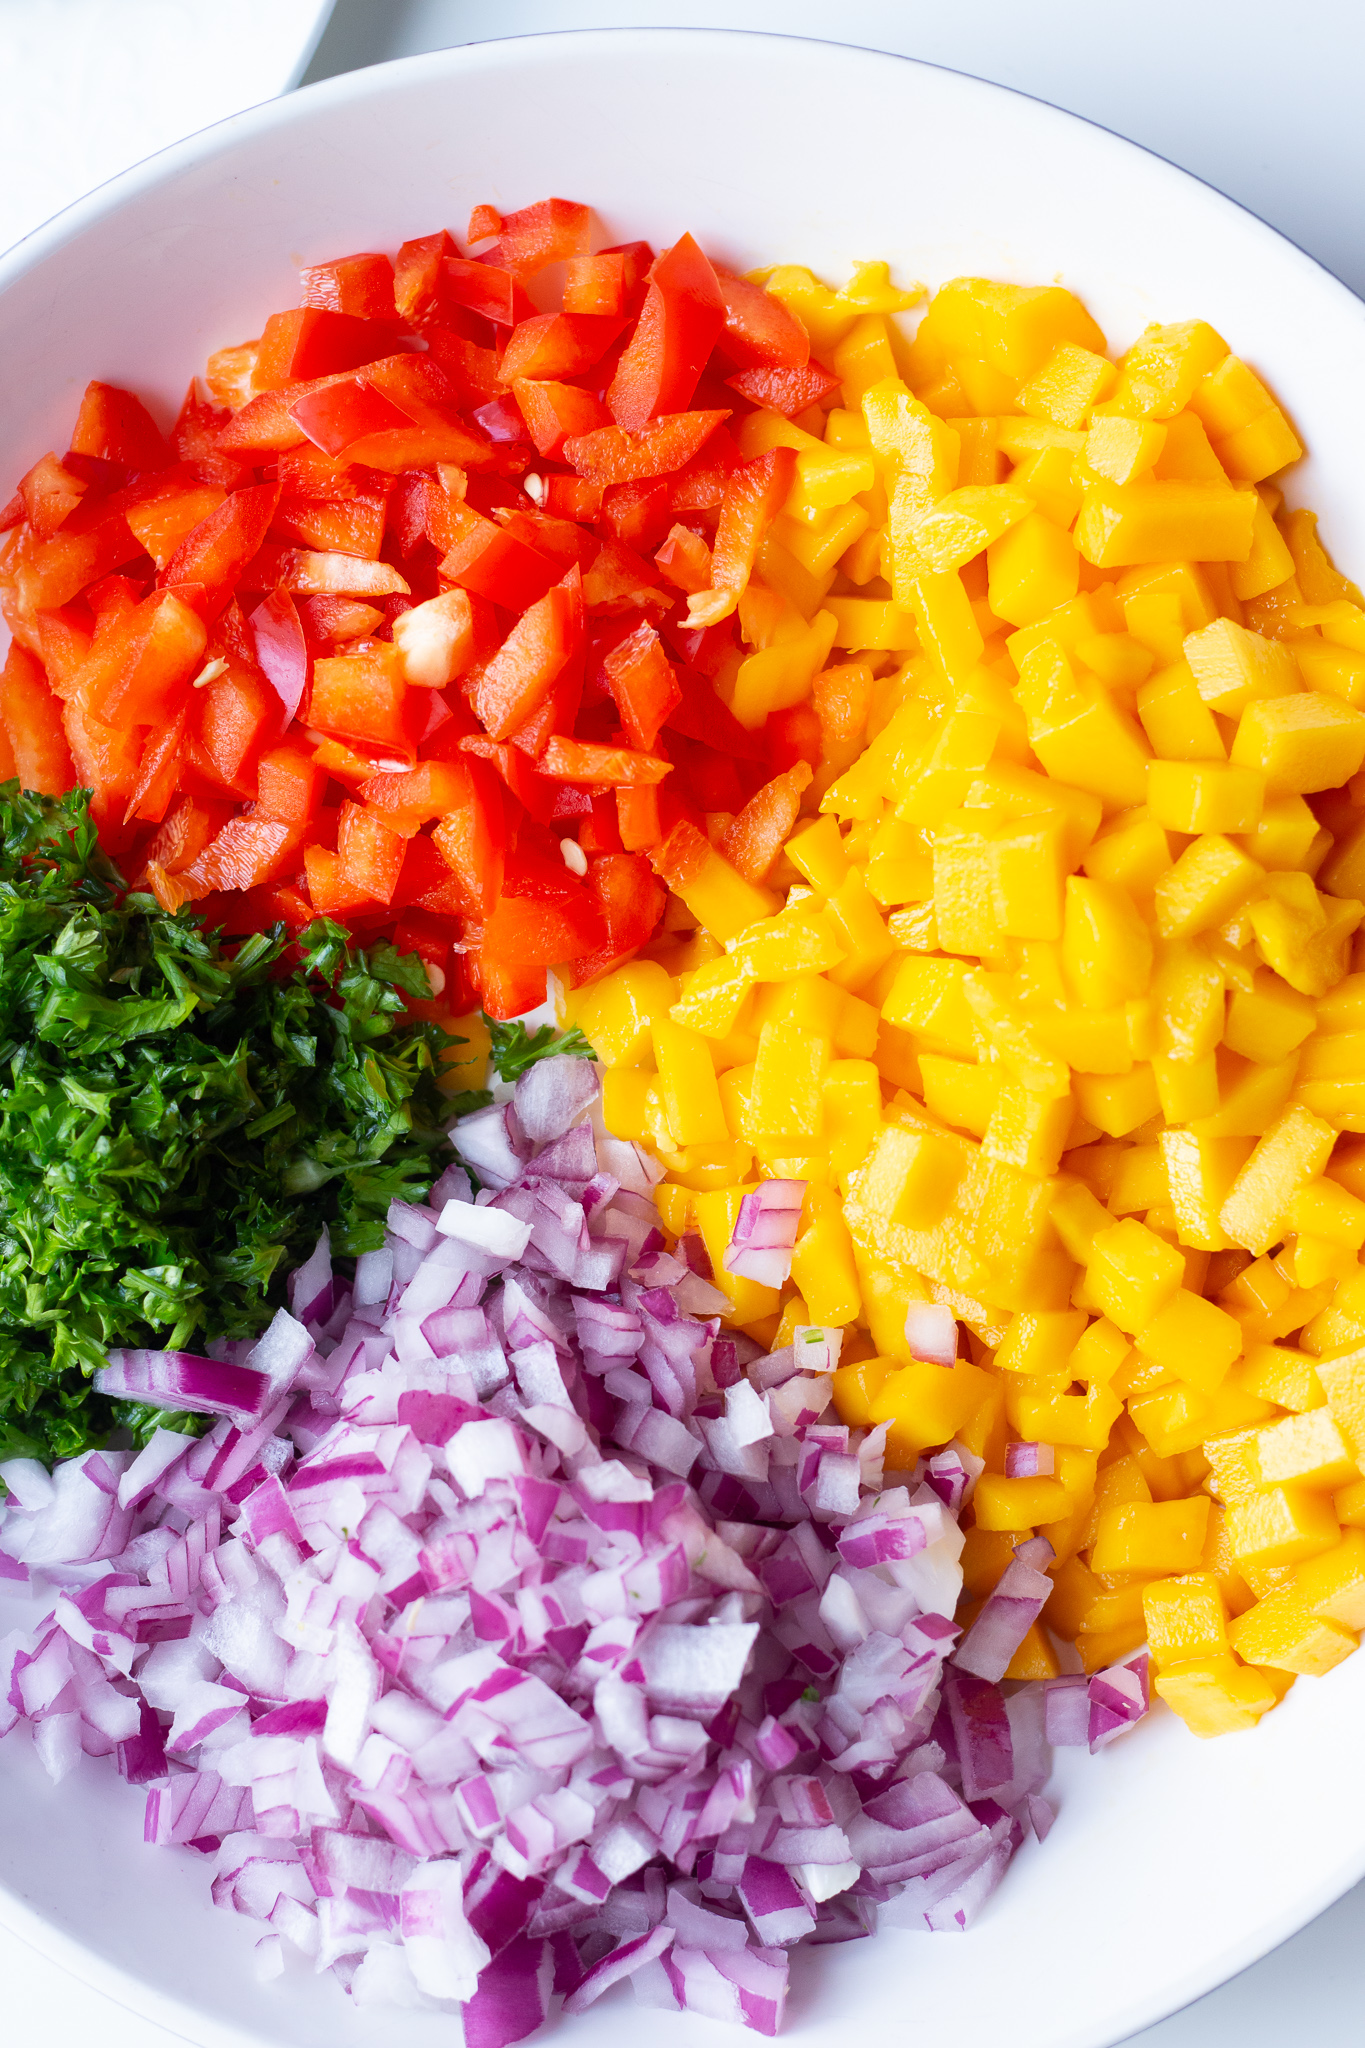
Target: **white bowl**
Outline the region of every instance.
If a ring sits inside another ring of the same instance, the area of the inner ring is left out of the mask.
[[[718,32],[638,31],[580,33],[466,47],[339,78],[230,120],[140,166],[71,209],[0,262],[0,480],[14,480],[48,447],[62,448],[87,378],[130,384],[171,412],[209,349],[255,335],[266,312],[295,303],[298,265],[464,223],[475,201],[513,207],[552,192],[592,202],[613,240],[639,235],[664,244],[685,228],[733,266],[796,260],[838,283],[856,258],[886,257],[901,280],[977,273],[1024,282],[1061,281],[1080,293],[1117,348],[1153,319],[1208,318],[1282,396],[1311,451],[1290,493],[1321,511],[1326,539],[1346,567],[1365,565],[1365,414],[1358,397],[1365,308],[1302,252],[1196,180],[1101,130],[1008,91],[913,62],[816,43]],[[1095,1759],[1068,1752],[1056,1777],[1061,1813],[1047,1844],[1024,1851],[975,1928],[964,1938],[896,1933],[798,1959],[788,2032],[812,2048],[871,2033],[891,2043],[939,2036],[967,2048],[1102,2048],[1210,1989],[1296,1930],[1365,1872],[1365,1656],[1320,1681],[1304,1680],[1255,1732],[1201,1745],[1164,1711]],[[125,2005],[210,2048],[448,2043],[448,2018],[356,2012],[332,1983],[297,1974],[262,1989],[249,1973],[254,1927],[210,1908],[204,1859],[141,1846],[138,1796],[89,1759],[55,1791],[19,1735],[0,1746],[0,1921]],[[600,2048],[633,2048],[643,2023],[665,2043],[735,2042],[733,2032],[693,2018],[645,2017],[621,1988],[560,2037]]]

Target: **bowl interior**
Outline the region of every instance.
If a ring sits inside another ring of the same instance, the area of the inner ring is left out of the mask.
[[[258,333],[264,313],[295,302],[298,265],[463,224],[476,201],[512,208],[552,191],[593,203],[611,242],[638,235],[663,244],[685,228],[731,266],[800,261],[836,284],[860,258],[886,257],[898,282],[976,273],[1023,282],[1061,281],[1082,295],[1117,350],[1150,321],[1202,317],[1216,325],[1286,402],[1312,454],[1290,480],[1290,496],[1320,511],[1324,536],[1345,568],[1365,564],[1365,410],[1342,405],[1359,377],[1365,309],[1310,259],[1231,203],[1133,145],[1018,95],[909,61],[795,40],[708,32],[623,30],[477,45],[341,78],[224,123],[98,191],[0,262],[0,477],[17,478],[47,447],[63,448],[86,379],[132,385],[170,416],[208,351]],[[1055,1779],[1060,1818],[1046,1846],[1026,1849],[967,1941],[899,1933],[798,1959],[789,2029],[832,2048],[857,2024],[897,2041],[940,2028],[964,2047],[1101,2048],[1199,1995],[1289,1934],[1365,1872],[1365,1659],[1353,1659],[1324,1681],[1305,1680],[1258,1730],[1220,1743],[1198,1744],[1164,1711],[1096,1759],[1065,1754]],[[264,1990],[249,1973],[254,1928],[208,1906],[208,1867],[190,1852],[143,1849],[137,1796],[88,1759],[54,1791],[23,1736],[1,1746],[0,1919],[126,2004],[207,2045],[362,2043],[448,2039],[448,2018],[363,2012],[301,1971]],[[568,2028],[566,2038],[623,2048],[638,2036],[640,2012],[622,1988]],[[732,2040],[712,2023],[650,2016],[663,2038]]]

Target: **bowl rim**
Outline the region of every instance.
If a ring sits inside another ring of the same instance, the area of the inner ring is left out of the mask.
[[[988,105],[999,95],[1029,103],[1038,122],[1058,133],[1073,125],[1089,130],[1121,159],[1135,153],[1169,192],[1194,186],[1211,208],[1249,221],[1289,252],[1314,290],[1336,298],[1335,317],[1356,323],[1365,339],[1365,300],[1290,236],[1204,178],[1093,118],[1057,106],[1038,95],[929,60],[843,41],[746,28],[623,25],[534,31],[414,53],[295,87],[229,115],[133,163],[36,226],[0,255],[0,295],[90,228],[115,215],[125,203],[245,140],[291,126],[297,107],[345,106],[400,90],[408,78],[504,71],[544,45],[636,46],[643,51],[711,41],[720,48],[783,43],[855,68],[897,66],[943,77]],[[267,2037],[164,1992],[117,1961],[103,1959],[56,1925],[0,1877],[0,1925],[55,1966],[110,1998],[116,2005],[198,2048],[272,2048]],[[1193,2004],[1274,1951],[1365,1878],[1364,1840],[1290,1907],[1223,1948],[1180,1987],[1168,1986],[1132,2015],[1123,2035],[1106,2036],[1109,2047]]]

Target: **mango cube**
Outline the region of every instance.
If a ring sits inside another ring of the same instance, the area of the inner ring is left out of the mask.
[[[1324,1407],[1284,1417],[1280,1422],[1268,1424],[1257,1433],[1256,1453],[1262,1479],[1267,1484],[1295,1482],[1317,1491],[1333,1491],[1360,1475],[1360,1469],[1352,1455],[1329,1408]]]
[[[1128,1572],[1182,1573],[1199,1566],[1207,1534],[1209,1503],[1206,1497],[1195,1496],[1190,1499],[1164,1502],[1129,1502],[1106,1509],[1100,1515],[1090,1560],[1092,1569],[1101,1574]]]
[[[1339,1623],[1315,1614],[1297,1584],[1280,1588],[1262,1598],[1232,1623],[1229,1633],[1233,1649],[1248,1663],[1290,1671],[1297,1675],[1322,1676],[1356,1648],[1357,1634]]]
[[[1206,1738],[1247,1729],[1278,1702],[1276,1692],[1263,1674],[1237,1662],[1230,1653],[1193,1659],[1158,1673],[1153,1689],[1177,1713],[1195,1735]]]
[[[1329,1501],[1300,1485],[1272,1485],[1239,1502],[1228,1504],[1228,1535],[1235,1557],[1250,1565],[1293,1565],[1330,1548],[1339,1540],[1339,1529]]]
[[[1300,678],[1290,646],[1251,631],[1227,618],[1217,618],[1186,636],[1182,650],[1202,702],[1212,711],[1237,717],[1254,701],[1277,698],[1300,689]]]
[[[1095,1239],[1086,1265],[1087,1287],[1100,1311],[1122,1330],[1132,1334],[1147,1327],[1180,1287],[1185,1265],[1178,1251],[1141,1223],[1130,1217],[1100,1232]]]
[[[1196,1572],[1150,1583],[1141,1590],[1150,1652],[1159,1669],[1194,1659],[1224,1656],[1228,1653],[1227,1611],[1216,1579],[1208,1573]]]
[[[1243,1349],[1242,1331],[1235,1318],[1215,1304],[1181,1286],[1148,1325],[1138,1331],[1135,1339],[1138,1352],[1204,1393],[1213,1393]]]
[[[1242,713],[1231,751],[1231,762],[1260,773],[1271,796],[1319,792],[1349,782],[1365,760],[1365,715],[1334,697],[1315,691],[1302,691],[1296,694],[1265,699],[1249,704]]]
[[[1255,829],[1265,800],[1266,778],[1258,767],[1242,762],[1203,761],[1185,762],[1154,760],[1148,766],[1146,804],[1153,819],[1169,830],[1192,834],[1208,833],[1223,834],[1247,833]]]

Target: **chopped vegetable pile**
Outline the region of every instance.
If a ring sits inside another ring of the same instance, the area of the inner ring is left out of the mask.
[[[0,688],[0,769],[47,793],[87,786],[105,850],[168,909],[197,901],[208,923],[240,934],[325,916],[423,955],[453,1009],[511,1019],[544,1001],[547,965],[588,980],[650,939],[666,898],[645,854],[678,818],[730,813],[742,860],[775,846],[822,746],[820,720],[802,703],[830,639],[745,618],[741,632],[769,680],[756,698],[736,632],[735,599],[791,486],[797,463],[789,448],[745,450],[735,432],[762,405],[798,414],[837,388],[782,300],[712,264],[687,234],[659,257],[642,241],[590,255],[588,208],[553,199],[501,218],[484,207],[470,224],[472,260],[444,233],[305,269],[301,308],[271,314],[258,340],[218,351],[166,435],[136,395],[95,381],[84,394],[67,453],[44,455],[0,514],[0,598],[14,638]],[[909,303],[869,267],[859,305]],[[549,265],[565,282],[540,310],[527,295]]]
[[[0,1643],[0,1732],[24,1718],[54,1779],[90,1752],[147,1787],[145,1838],[212,1858],[214,1900],[265,1923],[257,1959],[267,1977],[301,1956],[338,1974],[361,2004],[463,2000],[466,2040],[498,2048],[536,2030],[556,1994],[575,2013],[627,1976],[644,2002],[778,2031],[794,1944],[864,1937],[884,1907],[901,1924],[956,1931],[970,1923],[1027,1833],[1046,1833],[1047,1738],[1102,1747],[1146,1707],[1145,1664],[1003,1692],[996,1681],[1047,1592],[1045,1541],[1032,1544],[969,1632],[952,1620],[961,1584],[959,1510],[979,1465],[955,1447],[886,1475],[883,1428],[848,1429],[828,1413],[841,1333],[809,1327],[773,1354],[718,1326],[726,1297],[696,1271],[697,1240],[665,1250],[643,1152],[592,1130],[596,1070],[560,1056],[534,1066],[507,1107],[488,1107],[456,1125],[456,1142],[485,1185],[476,1202],[458,1164],[444,1172],[426,1204],[394,1202],[384,1246],[359,1258],[352,1286],[335,1278],[324,1239],[262,1339],[188,1364],[230,1413],[199,1442],[158,1430],[141,1454],[94,1451],[49,1473],[23,1460],[0,1467],[14,1502],[0,1527],[7,1568],[61,1589],[50,1616]]]
[[[84,797],[22,796],[13,782],[0,790],[0,1388],[0,1455],[67,1456],[105,1438],[116,1420],[145,1431],[161,1418],[100,1397],[88,1383],[110,1346],[169,1346],[257,1332],[284,1275],[328,1225],[339,1252],[358,1253],[379,1244],[390,1200],[425,1194],[452,1107],[435,1080],[447,1036],[433,1023],[406,1015],[405,998],[429,995],[421,961],[384,945],[352,955],[339,928],[319,921],[302,934],[289,969],[282,935],[251,937],[229,953],[188,914],[168,914],[148,895],[131,894],[97,842]]]
[[[743,866],[724,837],[679,820],[651,859],[687,915],[669,906],[670,943],[565,1001],[604,1063],[608,1124],[654,1147],[670,1176],[657,1198],[668,1228],[702,1233],[735,1326],[780,1345],[793,1321],[851,1325],[834,1399],[846,1424],[886,1426],[892,1464],[955,1437],[984,1460],[962,1561],[970,1600],[986,1599],[1036,1532],[1054,1549],[1048,1604],[1009,1664],[1010,1677],[1046,1677],[1066,1654],[1093,1670],[1149,1645],[1159,1694],[1203,1737],[1251,1727],[1300,1677],[1319,1678],[1353,1651],[1365,1614],[1365,874],[1365,607],[1269,478],[1303,451],[1268,389],[1204,322],[1149,328],[1115,366],[1085,308],[1067,291],[957,279],[933,297],[910,347],[800,274],[783,288],[828,353],[843,390],[817,434],[767,411],[743,422],[740,444],[796,450],[799,488],[784,509],[832,535],[816,579],[775,532],[740,609],[770,605],[853,654],[839,687],[858,712],[800,797],[805,815],[766,874]],[[772,1246],[788,1248],[791,1286],[773,1286]]]

